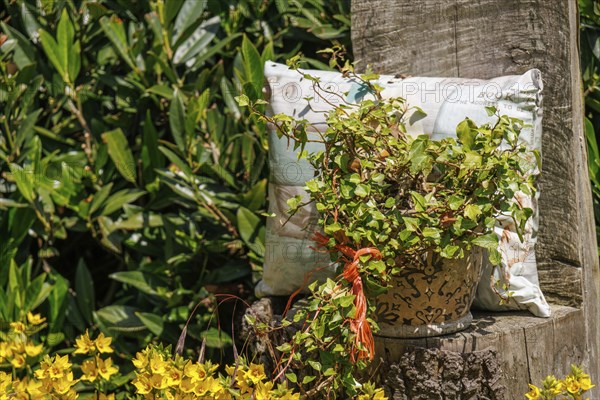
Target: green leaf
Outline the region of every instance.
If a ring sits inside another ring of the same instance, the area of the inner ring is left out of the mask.
[[[107,329],[111,333],[134,333],[146,330],[147,328],[136,314],[139,311],[134,307],[122,305],[109,305],[95,312],[95,315],[97,322]]]
[[[409,124],[412,125],[426,117],[427,115],[421,108],[415,107],[415,109],[411,115],[409,120]]]
[[[354,192],[356,196],[360,197],[364,197],[368,196],[370,191],[370,187],[364,184],[358,184],[355,189]]]
[[[58,24],[57,33],[57,43],[60,63],[64,72],[63,79],[67,82],[74,82],[79,72],[80,66],[80,47],[79,42],[74,42],[74,28],[68,14],[67,8],[64,7]]]
[[[469,204],[465,207],[464,212],[464,216],[469,219],[473,221],[477,222],[479,214],[480,216],[482,212],[482,211],[480,207],[476,205],[470,204]]]
[[[420,212],[425,211],[426,207],[426,201],[424,197],[419,193],[414,191],[411,191],[410,193],[412,201],[413,201],[413,206],[415,210]]]
[[[442,249],[441,253],[440,253],[442,257],[448,258],[452,258],[458,253],[460,253],[460,247],[455,245],[447,245]]]
[[[82,315],[89,324],[93,324],[93,312],[95,309],[95,300],[94,283],[91,275],[82,258],[80,259],[76,270],[75,279],[76,301],[78,307]]]
[[[477,134],[477,127],[473,121],[469,119],[465,119],[458,124],[457,129],[457,136],[463,145],[463,146],[467,151],[471,150],[472,146],[474,145]]]
[[[497,248],[493,248],[495,249],[489,249],[489,260],[492,265],[500,265],[502,262],[502,258],[501,254]]]
[[[246,94],[242,94],[240,95],[235,97],[235,99],[240,106],[244,107],[249,105],[250,103],[250,101],[247,95]]]
[[[155,85],[147,89],[146,88],[146,92],[153,93],[170,100],[173,98],[173,89],[168,86],[163,84],[164,85]]]
[[[67,79],[67,74],[66,70],[63,66],[61,53],[58,45],[54,38],[47,32],[43,30],[40,30],[40,40],[43,49],[46,55],[61,77],[66,81]]]
[[[211,327],[202,333],[201,336],[205,341],[207,347],[221,349],[227,347],[233,343],[232,338],[225,332],[217,328]]]
[[[497,111],[496,107],[492,106],[486,106],[485,109],[487,113],[490,117],[494,115]]]
[[[9,164],[9,168],[12,174],[12,178],[13,178],[21,194],[28,202],[32,203],[35,199],[34,182],[34,177],[32,171],[25,170],[19,166],[15,164]]]
[[[492,231],[492,233],[485,235],[480,236],[476,238],[472,241],[473,244],[486,249],[491,250],[497,249],[499,242],[498,236],[494,233]]]
[[[450,208],[450,209],[455,211],[459,209],[464,203],[465,199],[456,195],[452,195],[448,197],[447,201]]]
[[[481,155],[473,151],[470,151],[465,154],[464,165],[465,165],[471,168],[476,168],[482,165],[483,160]]]
[[[234,33],[236,34],[231,34],[226,38],[221,40],[215,44],[211,45],[207,50],[202,52],[196,56],[194,60],[194,64],[191,68],[191,70],[195,70],[203,66],[208,59],[213,56],[221,53],[223,48],[227,45],[232,41],[241,35],[241,33]]]
[[[25,119],[18,125],[17,132],[17,138],[16,143],[18,147],[24,146],[23,144],[31,142],[33,138],[35,124],[37,121],[42,111],[41,109],[36,110],[36,111],[29,113]]]
[[[150,313],[136,312],[136,315],[148,329],[151,333],[158,337],[162,334],[164,327],[164,323],[162,317],[158,315]]]
[[[50,331],[52,333],[60,332],[63,328],[63,323],[65,318],[65,314],[68,303],[68,294],[69,284],[67,280],[57,273],[51,275],[54,280],[53,290],[51,292],[48,298],[50,309],[48,316]]]
[[[160,152],[158,143],[159,137],[150,114],[150,110],[147,110],[146,117],[143,129],[143,136],[141,156],[142,162],[142,171],[144,182],[149,183],[154,179],[156,175],[155,170],[164,166],[164,158]]]
[[[405,225],[407,230],[411,232],[415,232],[419,230],[419,221],[417,218],[407,217],[402,217],[402,221],[403,221]]]
[[[37,52],[32,42],[17,30],[3,22],[0,22],[0,26],[3,33],[7,34],[10,40],[15,41],[15,46],[13,60],[19,69],[22,70],[28,66],[36,63],[36,56]],[[3,47],[7,45],[10,42],[6,41]]]
[[[207,45],[213,40],[220,27],[220,16],[215,16],[205,21],[182,43],[176,48],[173,58],[173,62],[176,66],[187,62],[202,51],[207,49]]]
[[[426,153],[426,151],[429,140],[427,137],[422,135],[420,136],[412,142],[409,154],[411,165],[410,169],[412,173],[417,173],[422,171],[426,174],[431,167],[428,162],[431,160],[431,156]]]
[[[112,182],[111,182],[100,189],[93,197],[93,199],[89,209],[88,215],[91,215],[101,207],[110,194],[113,184]]]
[[[38,276],[26,285],[24,300],[22,308],[23,308],[22,312],[25,313],[30,311],[34,309],[34,305],[36,305],[37,301],[42,293],[44,288],[45,279],[47,278],[45,273]]]
[[[104,32],[114,46],[117,52],[133,71],[138,71],[138,70],[129,52],[129,48],[125,31],[122,21],[115,17],[110,19],[107,17],[102,17],[100,20],[100,24]]]
[[[169,110],[169,125],[171,129],[171,132],[179,150],[185,153],[186,151],[185,114],[185,109],[184,102],[179,89],[175,89],[173,93],[173,99],[171,102]]]
[[[259,53],[247,36],[244,35],[242,42],[242,57],[246,79],[251,82],[257,94],[261,92],[264,81],[263,64]]]
[[[263,206],[266,200],[267,183],[267,179],[262,179],[255,184],[248,192],[242,195],[243,201],[243,205],[247,208],[252,211],[259,211]]]
[[[72,324],[76,329],[80,331],[84,331],[90,324],[86,322],[79,308],[73,295],[69,292],[68,299],[68,303],[65,314],[68,323]]]
[[[49,347],[54,347],[59,345],[63,343],[65,339],[65,337],[64,333],[60,332],[52,332],[54,333],[50,333],[47,337],[46,342]]]
[[[241,113],[236,102],[234,97],[232,95],[234,92],[233,86],[228,80],[225,76],[223,76],[220,83],[221,91],[226,104],[230,112],[236,120],[240,119]]]
[[[285,375],[288,380],[293,383],[297,383],[297,376],[296,374],[292,372],[289,372],[285,374]]]
[[[177,156],[174,152],[167,148],[162,146],[157,147],[174,165],[178,167],[181,172],[187,177],[192,177],[193,175],[191,168],[182,159]]]
[[[131,189],[124,189],[117,192],[108,198],[101,213],[103,215],[109,215],[116,211],[120,209],[125,205],[133,202],[147,193],[139,190]]]
[[[250,248],[253,252],[260,256],[264,256],[264,247],[265,227],[262,221],[256,214],[244,207],[240,207],[237,212],[237,224],[238,230],[242,239]]]
[[[174,24],[173,35],[171,39],[171,43],[174,44],[178,41],[182,34],[202,17],[204,9],[206,8],[207,0],[185,0],[178,13]]]
[[[316,361],[312,360],[307,360],[307,362],[313,369],[317,371],[321,371],[322,367],[320,363]]]
[[[126,180],[132,183],[136,184],[136,164],[126,138],[123,132],[119,127],[118,129],[103,133],[102,136],[103,141],[108,145],[108,153],[117,169]]]
[[[441,236],[440,233],[441,233],[439,229],[431,227],[425,227],[422,231],[423,237],[428,238],[435,239],[439,240]]]
[[[142,271],[121,271],[109,275],[110,278],[123,283],[130,285],[143,292],[152,295],[157,295],[156,291],[153,287],[150,281]]]

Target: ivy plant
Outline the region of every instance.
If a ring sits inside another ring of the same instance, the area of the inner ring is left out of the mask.
[[[358,104],[344,102],[347,94],[331,92],[321,86],[319,78],[298,70],[297,58],[292,58],[287,64],[314,83],[316,96],[337,96],[342,101],[327,114],[327,129],[320,131],[306,120],[298,120],[284,114],[268,115],[261,112],[264,100],[253,101],[245,95],[238,97],[239,104],[248,107],[263,120],[275,127],[278,135],[292,140],[301,158],[307,158],[319,173],[305,188],[319,213],[319,224],[323,232],[315,235],[316,247],[324,247],[340,265],[340,274],[336,280],[310,286],[309,306],[295,314],[295,322],[305,322],[289,344],[279,348],[290,356],[287,366],[311,366],[312,372],[302,371],[302,381],[293,373],[287,373],[307,393],[313,388],[329,388],[331,397],[340,390],[353,396],[360,387],[357,372],[373,359],[373,340],[370,327],[378,328],[370,318],[371,309],[368,299],[384,291],[386,282],[405,266],[425,264],[428,258],[461,259],[475,246],[487,249],[491,263],[497,265],[501,262],[498,237],[493,231],[498,215],[511,215],[520,236],[533,211],[513,199],[518,191],[533,197],[540,156],[518,138],[525,124],[520,120],[499,114],[494,107],[486,107],[491,124],[478,125],[468,118],[458,124],[455,136],[433,141],[426,133],[414,137],[407,133],[406,125],[424,117],[423,110],[409,106],[403,98],[384,98],[377,73],[357,74],[348,62],[338,60],[339,48],[326,50],[333,55],[331,65],[338,65],[342,73],[362,83],[370,94]],[[288,200],[290,214],[307,205],[298,195]],[[309,153],[304,149],[311,140],[321,143],[323,150]]]

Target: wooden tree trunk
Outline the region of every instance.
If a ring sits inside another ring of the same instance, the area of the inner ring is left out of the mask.
[[[537,245],[538,267],[542,289],[553,306],[554,316],[550,319],[531,318],[525,313],[478,315],[473,328],[464,333],[443,338],[412,341],[385,339],[378,341],[380,353],[387,362],[398,362],[413,347],[425,347],[463,353],[495,348],[502,370],[502,377],[509,392],[506,398],[523,398],[529,381],[538,382],[549,373],[560,375],[568,372],[570,363],[581,363],[587,368],[595,382],[600,382],[598,356],[600,319],[598,313],[599,276],[593,213],[582,120],[583,112],[578,49],[579,36],[577,0],[354,0],[352,4],[352,35],[355,58],[361,67],[370,64],[376,72],[420,76],[450,76],[481,78],[523,73],[531,68],[540,68],[544,81],[543,160],[541,183],[539,240]],[[598,390],[589,397],[600,396]]]

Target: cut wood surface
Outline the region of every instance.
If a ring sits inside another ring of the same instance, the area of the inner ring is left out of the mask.
[[[568,373],[570,364],[579,364],[586,360],[585,332],[577,326],[583,319],[583,310],[566,306],[553,305],[552,310],[552,317],[547,319],[532,317],[528,312],[492,313],[474,312],[474,322],[468,330],[459,333],[439,337],[408,340],[404,339],[376,337],[376,350],[385,365],[403,364],[403,369],[410,369],[405,357],[418,349],[426,348],[439,350],[439,356],[443,359],[448,358],[448,353],[479,354],[487,360],[490,355],[484,351],[493,350],[498,361],[500,379],[497,383],[498,391],[494,394],[497,399],[522,399],[524,393],[528,392],[528,382],[540,383],[549,373],[559,375]],[[457,378],[459,382],[472,382],[468,375]],[[490,364],[486,361],[481,366],[483,375]],[[464,398],[459,395],[439,398],[458,399]],[[479,360],[480,356],[473,356],[471,360]],[[390,378],[386,375],[383,379]]]
[[[352,2],[352,34],[354,55],[360,69],[369,64],[379,73],[421,76],[453,76],[485,79],[497,76],[522,73],[534,67],[541,70],[544,82],[543,139],[539,237],[536,249],[541,286],[549,301],[555,304],[581,307],[581,312],[568,313],[569,317],[552,319],[554,337],[545,336],[548,321],[533,318],[531,331],[513,336],[501,335],[506,342],[497,354],[516,368],[512,371],[520,389],[529,378],[538,379],[548,373],[560,374],[580,356],[557,343],[576,341],[583,354],[581,359],[597,382],[600,378],[598,362],[599,328],[598,308],[599,276],[592,203],[582,122],[582,101],[578,43],[579,39],[577,2],[573,0],[420,0],[372,0]],[[531,356],[517,353],[530,347]],[[563,332],[564,336],[556,336],[556,332]],[[527,340],[537,345],[527,346]],[[592,398],[600,398],[598,391]]]

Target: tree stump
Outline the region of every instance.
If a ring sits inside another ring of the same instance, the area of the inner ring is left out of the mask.
[[[496,76],[523,73],[532,68],[540,68],[544,81],[543,138],[539,236],[536,250],[541,287],[554,310],[551,319],[532,318],[525,313],[477,313],[472,329],[465,332],[440,338],[415,340],[379,339],[379,353],[387,363],[399,363],[406,352],[419,347],[466,353],[494,348],[509,399],[523,398],[529,381],[538,383],[548,374],[560,375],[569,372],[570,363],[582,363],[597,384],[600,379],[600,367],[597,361],[599,344],[598,294],[600,290],[598,258],[583,125],[583,110],[579,61],[579,36],[577,0],[420,0],[382,0],[360,1],[352,1],[352,35],[354,54],[359,66],[369,64],[379,73],[421,76],[451,76],[486,79]],[[600,396],[597,387],[589,397]]]

